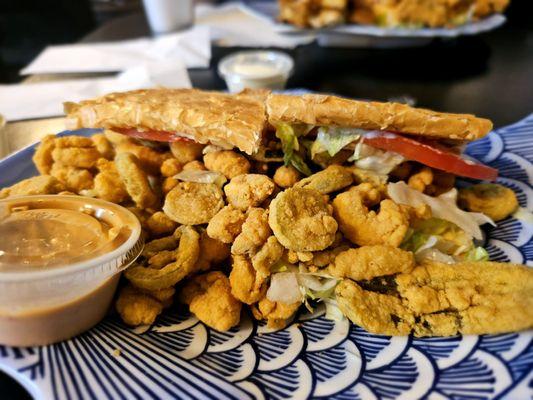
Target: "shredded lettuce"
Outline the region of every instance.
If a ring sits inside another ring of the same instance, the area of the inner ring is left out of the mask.
[[[425,204],[430,206],[433,216],[439,219],[451,222],[456,225],[472,237],[479,240],[483,239],[483,235],[479,226],[485,223],[489,223],[495,225],[491,219],[483,214],[463,211],[456,205],[457,191],[455,188],[437,197],[431,197],[413,189],[406,185],[405,182],[388,183],[387,189],[389,197],[396,203],[418,207]]]
[[[466,261],[488,261],[489,259],[489,255],[487,251],[487,250],[482,247],[472,247],[471,250],[466,253],[464,259]]]
[[[305,130],[298,130],[287,124],[282,123],[277,126],[276,133],[276,137],[280,139],[282,146],[282,150],[284,154],[283,160],[285,165],[287,166],[291,165],[303,174],[307,176],[311,175],[312,173],[310,169],[305,162],[302,157],[298,152],[300,148],[298,136],[305,134]]]
[[[374,172],[378,174],[387,175],[398,165],[405,161],[405,158],[399,154],[392,152],[382,150],[365,144],[360,141],[355,147],[353,156],[348,161],[355,161],[355,166],[358,168]]]
[[[182,181],[190,182],[203,183],[213,183],[221,187],[228,181],[225,176],[218,172],[211,171],[189,170],[185,170],[187,171],[182,171],[173,177]]]
[[[359,139],[366,131],[361,129],[349,128],[320,127],[317,132],[317,136],[311,147],[311,155],[313,159],[317,153],[327,152],[330,157],[334,156],[346,146],[351,143]]]

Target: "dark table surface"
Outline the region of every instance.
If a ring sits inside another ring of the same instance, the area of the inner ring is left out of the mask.
[[[533,26],[529,11],[531,0],[517,1],[510,7],[508,23],[499,29],[483,35],[447,40],[437,40],[427,46],[408,49],[387,49],[323,48],[314,43],[288,51],[295,59],[295,72],[289,83],[289,88],[304,88],[320,92],[328,92],[350,97],[379,100],[407,96],[414,98],[417,105],[447,112],[468,112],[492,119],[497,127],[514,122],[533,112]],[[109,22],[87,36],[82,41],[89,42],[126,39],[148,35],[149,29],[143,14],[132,14]],[[241,48],[223,48],[214,46],[210,69],[189,70],[193,86],[204,89],[225,89],[225,85],[216,72],[216,66],[222,57]]]

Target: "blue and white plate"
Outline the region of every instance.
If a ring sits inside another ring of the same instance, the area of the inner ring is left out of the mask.
[[[128,329],[117,319],[110,317],[88,332],[66,342],[44,347],[22,348],[0,347],[0,368],[14,377],[37,398],[48,399],[109,398],[118,399],[185,398],[244,399],[258,398],[287,399],[322,398],[345,399],[533,399],[533,332],[493,335],[419,339],[408,337],[392,337],[370,334],[345,320],[337,322],[324,319],[324,310],[318,307],[313,314],[301,313],[287,329],[271,332],[244,313],[241,325],[224,334],[211,330],[192,316],[178,311],[167,312],[149,331],[141,334]],[[499,182],[516,191],[521,207],[533,210],[533,114],[522,121],[491,133],[484,139],[470,145],[467,151],[471,156],[500,170]],[[509,217],[487,233],[487,247],[494,260],[533,264],[533,226]],[[37,173],[31,162],[34,145],[0,162],[0,188]],[[87,135],[89,130],[74,132]]]

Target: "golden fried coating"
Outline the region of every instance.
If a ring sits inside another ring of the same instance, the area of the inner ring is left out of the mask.
[[[433,181],[433,170],[428,167],[423,167],[420,171],[410,176],[408,180],[408,186],[418,191],[423,193],[428,185],[430,185]]]
[[[55,147],[55,135],[47,135],[42,139],[40,143],[36,148],[35,152],[32,159],[39,173],[43,175],[50,173],[54,161],[52,157],[52,153]]]
[[[290,304],[279,302],[272,302],[265,297],[252,307],[252,312],[255,318],[259,320],[267,320],[267,326],[272,329],[282,329],[287,325],[288,321],[296,312],[301,304],[300,302],[297,302]]]
[[[204,224],[208,223],[224,206],[223,193],[219,186],[213,184],[190,182],[180,182],[177,186],[168,193],[165,199],[163,210],[171,219],[181,224],[191,225]]]
[[[177,248],[179,243],[180,233],[156,239],[155,239],[145,244],[142,254],[145,257],[151,257],[163,251],[169,250],[173,250]]]
[[[465,188],[459,190],[458,201],[459,206],[469,211],[480,212],[488,216],[495,221],[503,220],[516,211],[519,206],[516,194],[510,189],[498,184],[486,183],[475,185]]]
[[[145,208],[155,207],[159,201],[151,187],[146,172],[142,169],[136,156],[130,153],[118,153],[115,158],[115,164],[122,181],[124,184],[127,192],[138,207]]]
[[[255,303],[265,296],[267,288],[267,283],[265,277],[257,272],[248,258],[241,255],[234,255],[232,258],[232,267],[229,279],[231,286],[231,292],[234,297],[245,304],[251,304]]]
[[[135,139],[132,138],[128,136],[108,129],[105,129],[103,133],[107,140],[113,144],[114,145],[118,145],[124,142],[126,142],[135,143]]]
[[[115,147],[117,155],[124,153],[130,153],[136,156],[138,160],[138,165],[147,173],[151,175],[158,175],[162,164],[165,160],[170,158],[173,156],[168,152],[162,152],[147,146],[130,142],[122,142]]]
[[[339,228],[346,238],[355,244],[362,246],[385,244],[396,247],[400,245],[404,238],[409,228],[409,216],[407,211],[388,198],[380,202],[380,212],[370,211],[368,207],[376,204],[380,197],[379,191],[375,190],[366,190],[368,184],[361,184],[358,186],[354,187],[347,191],[338,195],[333,202],[334,215],[339,224]]]
[[[247,158],[240,154],[230,150],[225,150],[223,151],[218,151],[205,154],[203,159],[206,168],[209,170],[222,173],[226,178],[231,179],[236,176],[249,173],[251,165]]]
[[[268,211],[261,208],[251,208],[249,211],[245,221],[242,225],[241,233],[236,237],[232,245],[231,250],[232,254],[240,254],[251,253],[266,242],[271,233],[268,221]]]
[[[164,212],[158,211],[150,216],[146,221],[146,225],[151,234],[155,236],[159,236],[165,234],[173,232],[178,226],[178,224],[167,216]]]
[[[50,174],[59,180],[65,187],[69,191],[76,193],[78,193],[83,190],[91,189],[94,184],[94,180],[93,176],[89,170],[74,167],[64,166],[55,162],[50,170]]]
[[[395,277],[397,293],[379,294],[366,290],[351,280],[343,280],[336,289],[337,299],[341,310],[355,323],[374,333],[400,335],[412,333],[416,336],[427,336],[465,334],[491,334],[522,330],[533,327],[533,270],[524,266],[491,262],[465,262],[452,265],[433,262],[427,262]]]
[[[93,143],[97,150],[101,155],[104,158],[108,160],[113,160],[115,155],[115,151],[111,142],[107,138],[104,133],[94,134],[91,138]]]
[[[0,199],[13,196],[39,195],[46,194],[56,194],[66,190],[64,185],[54,177],[49,175],[40,175],[23,180],[10,187],[4,188],[0,190]]]
[[[183,171],[194,170],[202,171],[206,171],[207,169],[204,164],[203,162],[196,160],[187,163],[183,165]]]
[[[184,164],[197,160],[201,159],[203,150],[205,145],[198,143],[190,141],[178,141],[176,142],[170,143],[170,150],[175,159],[177,159],[179,163]]]
[[[117,169],[115,163],[104,158],[98,159],[97,166],[99,172],[94,179],[94,192],[97,197],[104,200],[119,204],[128,199],[129,195]]]
[[[182,171],[183,167],[183,164],[179,162],[180,161],[174,158],[169,158],[162,163],[160,169],[161,175],[165,177],[172,177]]]
[[[270,212],[269,223],[277,239],[285,248],[296,251],[318,251],[327,248],[334,240],[338,225],[332,215],[331,208],[323,197],[318,191],[293,187],[278,194],[269,207]]]
[[[510,0],[475,0],[474,14],[477,18],[481,18],[494,13],[499,13],[503,12],[510,2]]]
[[[52,152],[52,157],[55,163],[58,163],[67,166],[88,169],[95,168],[98,160],[101,156],[95,147],[58,147],[58,139],[56,139],[56,146]],[[59,139],[73,138],[76,136],[68,136]],[[88,140],[92,143],[89,138],[83,138]]]
[[[327,194],[338,191],[352,184],[353,182],[353,176],[351,171],[347,168],[337,165],[331,165],[325,169],[299,181],[293,186],[308,189],[313,189],[323,194]]]
[[[70,136],[56,137],[55,142],[56,148],[93,148],[94,144],[91,138],[83,136],[69,135]]]
[[[162,304],[164,308],[170,306],[172,303],[173,298],[176,292],[174,287],[167,288],[155,290],[148,290],[135,288],[142,293],[146,294],[153,298],[157,300]]]
[[[349,278],[356,281],[365,280],[369,280],[376,277],[397,274],[403,272],[407,272],[413,269],[415,265],[414,253],[405,251],[398,248],[385,245],[375,245],[373,246],[366,246],[355,249],[350,249],[340,253],[336,257],[334,263],[328,267],[328,272],[333,276],[340,278]]]
[[[231,205],[223,207],[215,216],[214,214],[207,227],[207,233],[210,237],[218,240],[224,243],[232,243],[237,236],[241,233],[242,226],[246,219],[246,214],[240,210]]]
[[[221,272],[215,271],[202,275],[196,276],[184,286],[180,295],[183,302],[189,305],[190,311],[195,314],[198,319],[210,327],[219,331],[225,331],[237,325],[240,321],[241,303],[232,296],[229,279]]]
[[[200,247],[200,236],[191,226],[184,226],[177,229],[181,232],[181,236],[178,249],[175,252],[175,261],[159,269],[149,268],[139,265],[135,265],[127,269],[124,274],[131,283],[137,287],[148,290],[155,290],[168,288],[173,286],[191,273],[195,271],[196,263],[199,257]]]
[[[400,298],[390,295],[372,292],[364,290],[356,283],[346,278],[338,284],[335,291],[337,302],[343,314],[354,323],[362,327],[369,332],[387,335],[407,335],[411,332],[415,319],[412,313],[407,310]]]
[[[271,195],[275,187],[274,183],[268,176],[259,174],[245,174],[234,177],[225,187],[224,190],[229,204],[242,210],[246,210],[252,207],[256,207],[258,206]]]
[[[155,321],[156,317],[162,312],[163,306],[161,302],[129,285],[120,291],[116,304],[116,309],[125,324],[132,326],[147,325],[152,325]]]
[[[201,233],[200,240],[200,254],[196,266],[196,271],[204,272],[210,269],[214,265],[220,264],[230,257],[230,246],[216,239],[209,237],[206,231]]]
[[[168,177],[163,180],[161,187],[162,192],[166,195],[167,194],[174,188],[176,187],[179,182],[180,181],[176,179],[171,177]]]
[[[283,188],[288,188],[293,186],[300,180],[302,176],[298,170],[291,166],[282,166],[277,168],[274,174],[273,179],[275,184]]]
[[[253,268],[256,270],[258,275],[265,278],[271,275],[271,267],[281,259],[285,250],[274,236],[270,236],[264,244],[257,253],[252,256],[251,260]]]

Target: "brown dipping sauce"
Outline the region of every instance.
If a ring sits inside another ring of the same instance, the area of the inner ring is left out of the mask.
[[[120,206],[100,200],[80,197],[81,196],[30,196],[0,200],[0,344],[15,346],[29,346],[49,344],[70,338],[87,330],[99,322],[106,314],[116,289],[121,270],[134,261],[142,249],[142,239],[140,242],[140,224],[133,214]]]

